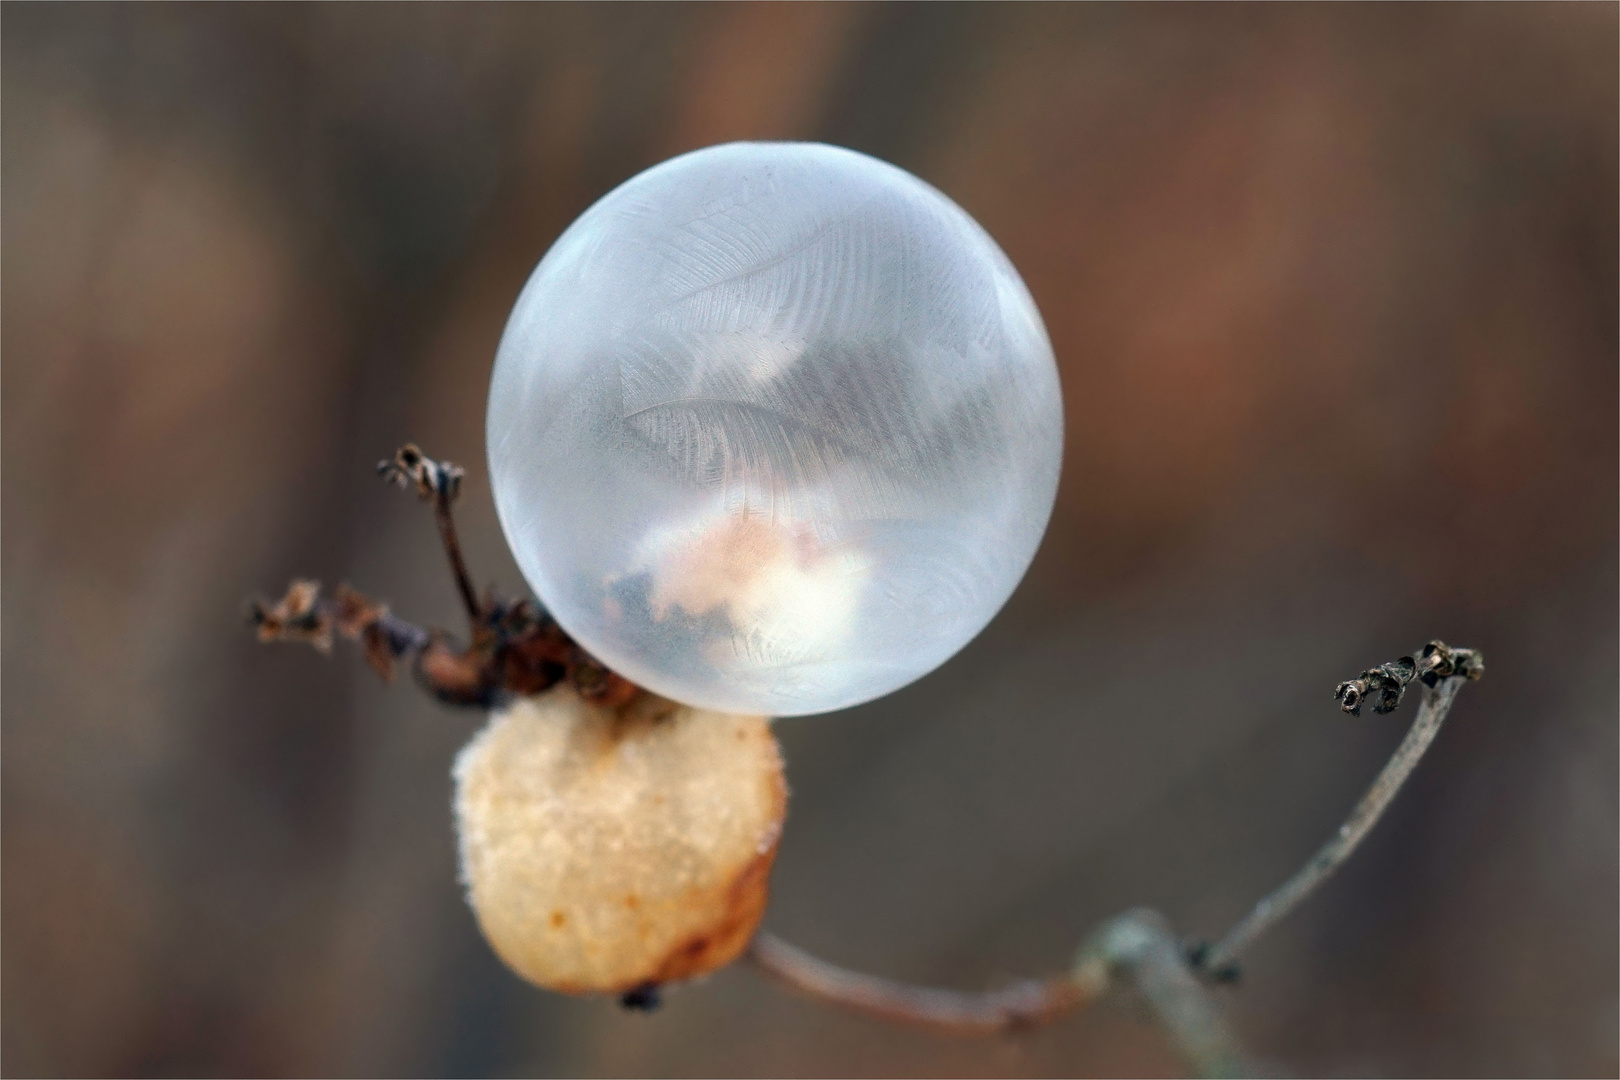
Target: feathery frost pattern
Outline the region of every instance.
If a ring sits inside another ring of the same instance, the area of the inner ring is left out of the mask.
[[[826,711],[878,697],[934,669],[975,635],[1004,603],[1031,560],[1051,510],[1061,453],[1062,409],[1052,352],[1033,302],[1006,256],[964,211],[912,175],[860,154],[818,144],[728,144],[685,155],[638,175],[591,207],[553,246],[520,296],[500,348],[489,402],[489,452],[498,508],[514,553],[531,584],[569,632],[616,670],[674,699],[724,711],[788,715]]]

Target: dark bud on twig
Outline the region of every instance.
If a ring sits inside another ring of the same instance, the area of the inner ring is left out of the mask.
[[[651,1012],[656,1011],[662,1004],[659,985],[655,983],[649,983],[634,988],[621,996],[620,1001],[621,1006],[628,1011]]]
[[[1425,685],[1432,687],[1441,679],[1453,675],[1462,675],[1473,681],[1481,678],[1484,672],[1484,662],[1480,651],[1458,647],[1451,647],[1436,639],[1424,647],[1419,663],[1420,677]]]
[[[1407,687],[1415,676],[1431,688],[1444,678],[1457,674],[1475,681],[1484,674],[1483,656],[1477,650],[1448,646],[1437,639],[1425,646],[1418,660],[1407,656],[1363,672],[1359,678],[1338,684],[1333,694],[1345,712],[1358,716],[1362,705],[1370,703],[1375,713],[1389,713],[1397,707]]]
[[[438,462],[425,456],[415,444],[408,443],[399,449],[391,460],[379,461],[377,471],[386,481],[394,483],[403,488],[414,486],[417,493],[424,501],[442,497],[446,502],[453,501],[458,495],[464,472],[462,468],[448,462]]]
[[[1333,695],[1344,711],[1359,716],[1362,705],[1370,703],[1375,713],[1384,714],[1392,712],[1399,704],[1407,687],[1417,672],[1418,664],[1411,656],[1404,656],[1375,668],[1365,671],[1356,679],[1338,684]]]

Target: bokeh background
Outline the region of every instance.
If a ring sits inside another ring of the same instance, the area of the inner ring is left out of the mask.
[[[460,517],[477,576],[520,588],[490,505],[481,431],[491,358],[512,300],[551,240],[594,199],[643,168],[684,150],[735,138],[821,139],[894,161],[948,192],[1000,240],[1041,305],[1061,366],[1068,422],[1064,480],[1049,535],[1022,589],[958,659],[904,691],[845,714],[780,723],[795,794],[767,925],[834,960],[890,975],[970,988],[1059,969],[1092,925],[1127,906],[1154,905],[1189,935],[1218,935],[1327,836],[1399,738],[1409,716],[1348,718],[1329,699],[1334,682],[1437,637],[1484,649],[1490,664],[1385,822],[1331,886],[1258,946],[1225,1003],[1236,1030],[1275,1072],[1317,1075],[1609,1075],[1620,1070],[1617,676],[1617,5],[1268,6],[604,5],[7,5],[0,8],[0,189],[3,193],[3,697],[0,1066],[9,1075],[1141,1075],[1182,1068],[1143,1014],[1112,1004],[1027,1037],[971,1043],[889,1028],[794,998],[741,967],[678,991],[651,1017],[532,990],[500,967],[480,939],[456,884],[447,765],[479,721],[375,680],[354,655],[255,645],[242,603],[299,575],[350,581],[415,619],[454,627],[459,614],[427,513],[370,469],[407,438],[469,468]]]

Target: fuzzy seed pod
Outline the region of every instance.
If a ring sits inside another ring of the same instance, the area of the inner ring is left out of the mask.
[[[500,710],[460,753],[453,769],[462,876],[480,927],[497,954],[521,976],[542,987],[571,993],[620,992],[704,974],[736,959],[751,938],[764,912],[771,868],[787,804],[780,752],[766,719],[702,711],[644,693],[620,710],[591,705],[565,686]]]

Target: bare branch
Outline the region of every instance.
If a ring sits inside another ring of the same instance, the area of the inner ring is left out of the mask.
[[[818,958],[766,932],[761,932],[750,946],[749,958],[770,976],[811,997],[866,1015],[955,1035],[985,1036],[1027,1029],[1049,1023],[1091,1002],[1103,987],[1068,976],[1022,981],[999,990],[976,993],[917,986],[844,969]]]
[[[1435,640],[1424,649],[1421,664],[1408,658],[1383,667],[1409,670],[1407,680],[1420,671],[1424,687],[1420,709],[1406,737],[1337,833],[1287,882],[1265,898],[1215,946],[1196,957],[1199,966],[1216,977],[1232,977],[1236,958],[1259,934],[1289,914],[1345,862],[1383,814],[1434,739],[1464,682],[1483,676],[1483,658],[1474,650],[1452,649]],[[1336,692],[1346,711],[1356,712],[1364,693],[1346,694],[1347,682]],[[1389,694],[1388,686],[1378,686],[1379,693]],[[1394,692],[1397,700],[1404,684]]]
[[[1339,832],[1288,883],[1266,898],[1214,948],[1204,945],[1190,949],[1172,934],[1162,916],[1145,909],[1132,910],[1103,924],[1080,950],[1069,977],[1019,983],[1001,990],[973,993],[916,986],[839,968],[767,933],[758,935],[749,957],[771,976],[812,997],[862,1014],[961,1035],[992,1035],[1034,1027],[1066,1016],[1120,985],[1133,987],[1153,1010],[1185,1060],[1202,1076],[1239,1076],[1253,1073],[1238,1043],[1225,1026],[1205,980],[1234,981],[1236,956],[1266,929],[1288,914],[1344,862],[1382,814],[1435,736],[1463,682],[1483,675],[1483,658],[1474,650],[1451,648],[1436,640],[1425,647],[1419,659],[1404,657],[1363,673],[1359,679],[1340,684],[1334,693],[1346,711],[1359,714],[1359,705],[1371,701],[1375,712],[1392,711],[1413,679],[1423,682],[1423,701],[1412,729]]]

